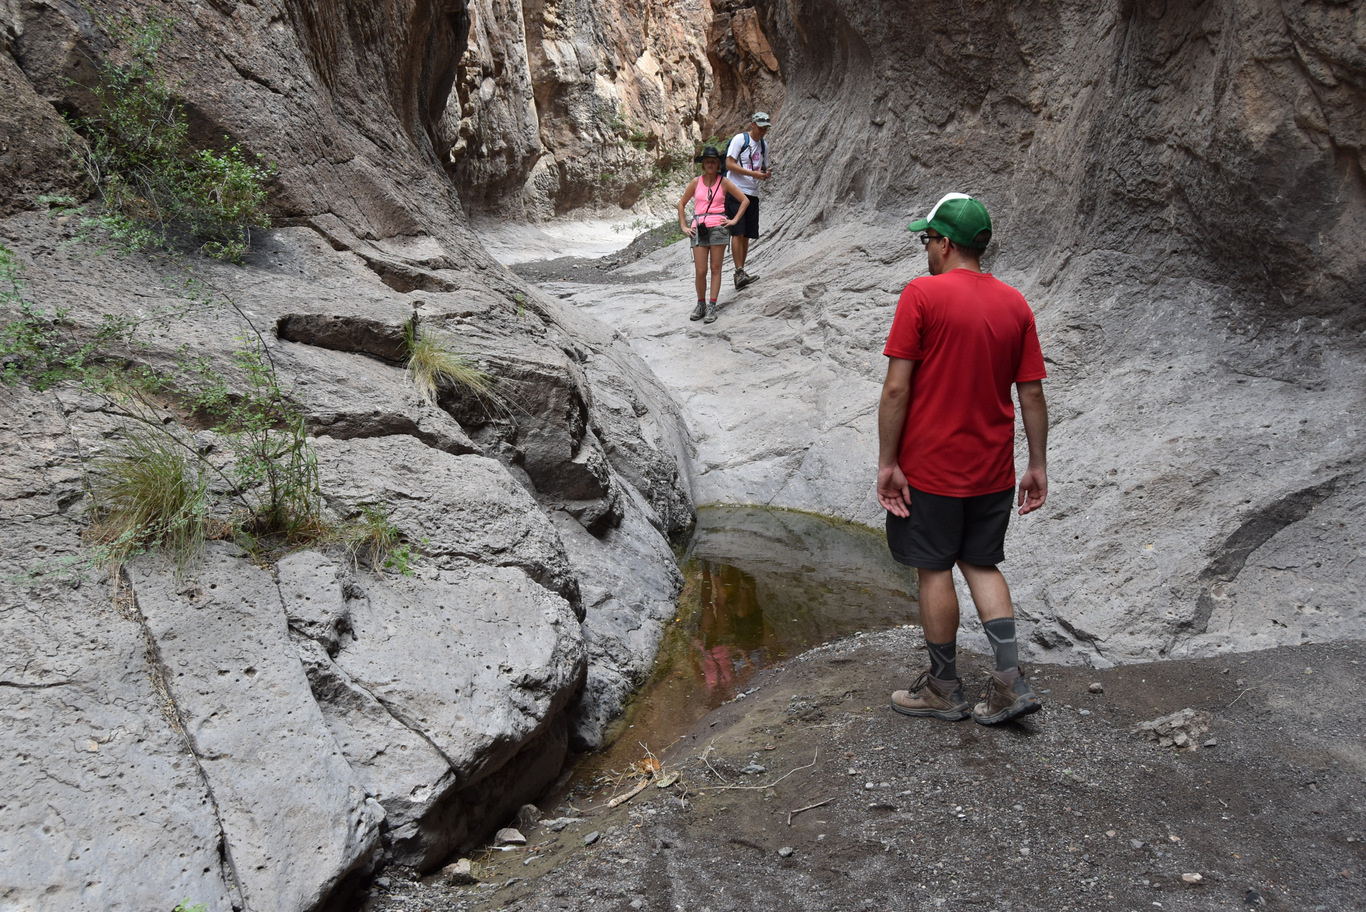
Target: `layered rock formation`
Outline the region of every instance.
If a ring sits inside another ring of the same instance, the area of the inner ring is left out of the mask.
[[[235,545],[215,541],[184,579],[153,557],[138,558],[113,578],[87,564],[88,475],[127,433],[100,400],[68,385],[43,394],[9,386],[0,407],[6,468],[0,502],[3,770],[7,787],[0,830],[0,905],[19,908],[169,908],[184,899],[216,909],[312,909],[328,905],[385,858],[428,869],[498,825],[558,776],[569,745],[591,746],[648,667],[680,581],[667,538],[691,524],[686,445],[675,406],[641,362],[612,332],[525,287],[474,242],[436,140],[467,43],[470,15],[462,3],[414,1],[333,8],[306,2],[143,5],[134,19],[158,12],[176,23],[162,55],[199,145],[234,143],[277,166],[270,199],[278,229],[258,236],[246,267],[111,253],[76,237],[79,220],[47,214],[35,194],[87,195],[67,149],[78,144],[57,113],[89,114],[96,62],[124,52],[107,39],[118,5],[5,4],[0,242],[16,255],[19,285],[5,288],[6,321],[25,300],[79,336],[107,313],[143,321],[128,364],[160,370],[196,357],[247,390],[232,353],[258,331],[280,381],[305,414],[329,516],[341,525],[377,504],[418,555],[412,577],[369,572],[325,540],[265,568]],[[426,404],[405,377],[403,327],[414,319],[494,378],[497,408],[444,388],[438,407]],[[219,459],[223,443],[201,431],[194,446]],[[191,274],[208,303],[193,304],[183,290]]]
[[[475,0],[470,5],[472,29],[439,130],[437,148],[444,152],[454,182],[470,213],[538,220],[583,207],[628,208],[670,168],[692,156],[707,127],[710,82],[705,41],[711,10],[706,0],[637,0],[606,5],[577,0]]]
[[[1022,288],[1038,310],[1054,414],[1050,506],[1012,531],[1010,574],[1035,655],[1100,663],[1361,635],[1364,349],[1363,59],[1359,3],[1037,3],[719,2],[710,48],[695,47],[663,3],[612,12],[583,4],[350,3],[344,12],[309,0],[154,4],[179,22],[167,54],[200,143],[235,142],[279,166],[272,197],[277,224],[243,269],[197,265],[199,276],[249,315],[307,418],[330,511],[341,518],[380,502],[423,555],[412,578],[372,575],[319,545],[263,570],[230,543],[213,543],[189,582],[149,559],[110,580],[82,565],[86,467],[118,434],[98,403],[69,388],[42,394],[10,387],[0,405],[3,694],[0,895],[6,905],[44,909],[166,907],[186,898],[214,907],[316,909],[343,893],[381,857],[430,868],[554,778],[570,739],[589,745],[649,661],[678,582],[665,537],[689,523],[690,501],[772,503],[877,523],[871,488],[881,344],[898,290],[924,263],[903,225],[950,188],[979,194],[997,220],[989,268]],[[686,324],[689,265],[678,249],[643,263],[639,289],[563,290],[571,304],[539,295],[489,259],[465,221],[462,195],[481,209],[541,215],[614,197],[583,192],[603,170],[643,168],[624,117],[668,141],[697,138],[761,105],[782,110],[769,137],[781,166],[765,190],[765,235],[751,255],[763,281],[725,303],[712,329]],[[56,111],[87,111],[94,61],[111,52],[98,18],[115,10],[40,0],[3,4],[0,238],[25,267],[25,294],[80,329],[107,313],[147,315],[178,307],[179,266],[72,245],[76,226],[32,209],[35,192],[83,193]],[[432,408],[403,379],[401,326],[417,314],[500,382],[510,408],[490,414],[451,390]],[[134,360],[155,367],[196,351],[228,371],[241,319],[225,307],[158,329]],[[707,59],[725,97],[707,102]]]

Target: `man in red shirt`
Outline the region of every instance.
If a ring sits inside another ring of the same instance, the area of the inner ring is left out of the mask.
[[[926,247],[930,275],[911,281],[901,295],[884,353],[890,359],[879,407],[880,446],[877,495],[887,514],[887,538],[894,558],[918,569],[921,615],[931,665],[910,688],[892,694],[892,707],[903,714],[955,721],[971,715],[979,724],[998,724],[1039,710],[1040,702],[1019,670],[1013,608],[1008,585],[997,566],[1004,558],[1004,538],[1012,507],[1017,501],[1021,515],[1037,510],[1046,500],[1047,409],[1041,383],[1046,374],[1032,311],[1020,292],[982,271],[979,260],[992,235],[989,214],[979,201],[961,193],[949,193],[924,217],[908,225]],[[996,666],[982,699],[971,711],[955,668],[959,605],[952,576],[955,564],[964,577],[992,647]],[[1013,384],[1017,388],[1029,455],[1015,499]]]

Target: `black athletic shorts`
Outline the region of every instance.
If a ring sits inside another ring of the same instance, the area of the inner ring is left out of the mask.
[[[742,236],[756,240],[759,236],[759,200],[757,196],[747,196],[749,203],[742,220],[730,228],[732,236]],[[739,209],[740,202],[727,193],[725,200],[725,213],[727,218],[733,218]]]
[[[904,519],[888,512],[886,526],[888,545],[894,559],[903,564],[929,570],[949,570],[959,561],[978,566],[994,566],[1004,561],[1004,539],[1014,502],[1014,489],[976,497],[958,498],[925,493],[911,488],[910,516]]]

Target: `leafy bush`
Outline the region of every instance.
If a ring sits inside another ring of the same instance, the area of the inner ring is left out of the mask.
[[[316,456],[308,440],[305,414],[284,392],[263,344],[243,344],[234,357],[247,382],[245,391],[233,393],[225,379],[203,359],[195,363],[193,376],[180,378],[180,394],[191,408],[208,419],[213,430],[224,438],[233,456],[230,471],[235,491],[249,507],[241,530],[250,537],[279,536],[290,542],[312,539],[325,533]]]
[[[104,62],[98,66],[99,78],[92,89],[99,111],[90,117],[72,119],[73,126],[86,142],[79,158],[103,203],[103,212],[91,221],[133,248],[174,247],[182,237],[193,237],[201,242],[200,251],[220,259],[240,261],[250,246],[251,226],[269,227],[265,185],[274,170],[251,162],[237,144],[220,153],[190,146],[185,114],[160,66],[160,51],[173,32],[175,21],[154,15],[142,24],[127,16],[105,22],[113,40],[124,49],[125,63]]]

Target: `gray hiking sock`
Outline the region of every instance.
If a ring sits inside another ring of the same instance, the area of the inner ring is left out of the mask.
[[[942,644],[931,643],[927,639],[926,644],[930,659],[930,676],[943,680],[956,680],[958,676],[956,669],[956,639]]]
[[[983,624],[995,657],[996,671],[1001,672],[1018,666],[1018,650],[1015,619],[1011,617],[987,621]]]

